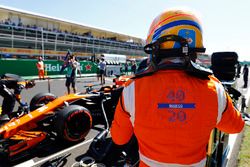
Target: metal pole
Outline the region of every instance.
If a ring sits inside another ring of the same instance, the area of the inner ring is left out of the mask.
[[[50,94],[51,90],[50,83],[50,78],[48,76],[47,80],[48,78],[48,91]]]
[[[44,61],[44,44],[43,31],[43,27],[41,27],[41,31],[42,39],[42,57]]]

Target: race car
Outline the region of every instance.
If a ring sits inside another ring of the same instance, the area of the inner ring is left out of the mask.
[[[83,93],[72,94],[58,97],[50,93],[41,93],[34,96],[30,102],[30,110],[22,108],[15,113],[10,121],[4,122],[0,126],[0,158],[9,160],[10,161],[20,154],[27,151],[40,144],[53,134],[58,140],[69,143],[75,143],[83,141],[93,126],[102,124],[107,128],[113,119],[115,107],[123,87],[116,88],[116,86],[105,86],[100,88],[100,90],[88,92],[87,94]]]

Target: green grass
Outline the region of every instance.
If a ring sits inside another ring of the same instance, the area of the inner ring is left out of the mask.
[[[238,157],[238,167],[249,167],[250,165],[250,126],[245,126],[244,133],[241,145],[240,151]],[[248,108],[247,112],[250,113],[250,108]]]

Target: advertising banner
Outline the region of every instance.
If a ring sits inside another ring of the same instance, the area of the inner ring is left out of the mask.
[[[37,72],[36,64],[37,60],[25,60],[7,59],[0,59],[0,74],[9,73],[11,73],[23,76],[34,76],[38,75],[38,70]],[[62,61],[54,60],[46,60],[44,61],[45,67],[45,73],[48,75],[60,75],[59,71],[60,73],[61,66],[63,63]],[[80,61],[80,69],[82,74],[87,74],[96,73],[97,71],[97,64],[90,61]],[[67,69],[65,69],[62,74],[66,74],[67,70],[66,72]]]

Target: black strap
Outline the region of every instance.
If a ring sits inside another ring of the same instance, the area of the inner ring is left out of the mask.
[[[164,54],[171,55],[177,55],[179,56],[183,54],[187,55],[188,53],[197,52],[205,52],[206,49],[204,48],[189,48],[189,47],[188,43],[186,39],[180,36],[174,35],[165,35],[167,36],[163,36],[157,39],[158,40],[154,42],[146,45],[144,48],[145,53],[149,54],[153,54],[157,52]],[[160,44],[161,44],[168,41],[172,41],[177,42],[182,46],[180,48],[166,49],[160,49]]]
[[[173,41],[178,42],[181,46],[181,50],[185,52],[186,51],[185,48],[188,49],[188,43],[186,39],[180,36],[174,35],[165,35],[167,36],[163,36],[157,39],[158,40],[154,42],[149,44],[144,47],[144,51],[148,54],[152,54],[159,51],[160,49],[160,44],[161,44],[168,41]]]
[[[168,65],[158,66],[157,69],[152,67],[152,65],[146,69],[142,72],[135,74],[135,76],[130,79],[136,79],[144,77],[153,75],[153,74],[159,70],[170,70],[168,69],[175,70],[182,70],[186,72],[188,74],[201,79],[209,79],[208,75],[212,75],[212,74],[211,70],[198,66],[194,66],[191,62],[190,60],[189,63],[184,65],[178,64]]]

